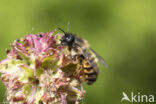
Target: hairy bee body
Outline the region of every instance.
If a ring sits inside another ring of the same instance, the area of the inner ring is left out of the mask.
[[[92,58],[89,60],[85,58],[85,57],[81,55],[77,55],[76,57],[77,61],[81,64],[81,67],[83,74],[84,79],[88,85],[90,85],[95,82],[98,76],[99,70],[97,64],[94,60],[94,58]]]
[[[87,53],[87,48],[88,50],[90,46],[89,45],[87,41],[74,35],[73,34],[74,40],[72,44],[72,46],[68,46],[68,51],[70,52],[71,56],[75,58],[77,62],[79,62],[81,66],[81,71],[82,69],[84,79],[88,85],[90,85],[95,82],[98,76],[98,73],[99,71],[97,63],[95,59],[96,59],[93,54],[92,54],[88,52]]]
[[[80,63],[81,68],[80,69],[82,70],[84,79],[88,85],[89,85],[93,84],[96,80],[98,76],[99,70],[97,62],[98,62],[96,55],[97,57],[97,55],[94,50],[91,49],[89,43],[88,45],[88,41],[76,36],[77,35],[70,34],[72,33],[64,32],[63,30],[59,28],[62,32],[63,31],[64,35],[61,39],[61,44],[65,46],[67,46],[67,48],[70,53],[71,57],[75,59],[78,63]],[[89,50],[91,51],[88,51]]]

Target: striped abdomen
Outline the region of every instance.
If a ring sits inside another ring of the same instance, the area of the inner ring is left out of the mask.
[[[85,58],[82,64],[82,65],[84,72],[84,78],[87,84],[89,85],[93,84],[96,80],[98,75],[98,68],[97,63],[96,63],[94,58],[90,59],[92,60],[86,60]]]

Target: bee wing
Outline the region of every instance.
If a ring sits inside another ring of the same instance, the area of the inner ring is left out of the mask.
[[[103,64],[107,69],[108,67],[108,66],[104,59],[99,55],[91,48],[90,49],[96,56],[101,64]]]

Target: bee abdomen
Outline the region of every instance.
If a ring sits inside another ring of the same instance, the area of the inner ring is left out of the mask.
[[[84,71],[86,83],[89,85],[93,84],[96,80],[97,78],[98,73],[95,71],[96,70],[91,67],[89,68],[85,68]]]

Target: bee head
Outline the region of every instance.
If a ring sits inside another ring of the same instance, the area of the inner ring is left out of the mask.
[[[61,42],[62,45],[68,45],[72,44],[74,40],[74,36],[73,35],[69,33],[64,33],[66,34],[62,37]]]
[[[60,28],[57,29],[61,30],[64,34],[64,35],[61,39],[61,44],[64,45],[72,45],[74,40],[74,35],[70,34],[72,33],[65,32]]]

